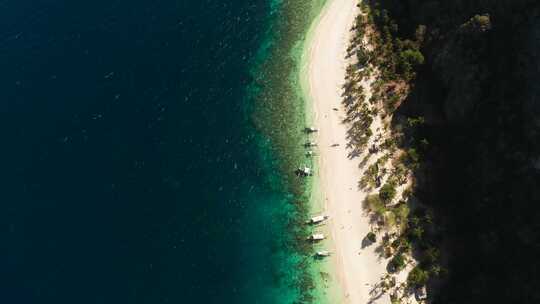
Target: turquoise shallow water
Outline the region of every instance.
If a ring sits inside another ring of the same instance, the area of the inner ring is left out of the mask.
[[[310,255],[314,252],[302,240],[309,233],[301,223],[307,218],[309,185],[294,176],[291,169],[306,161],[302,146],[305,115],[297,74],[302,42],[309,24],[323,2],[304,0],[276,1],[261,0],[213,1],[96,1],[84,3],[62,0],[4,0],[0,19],[4,29],[0,37],[0,84],[0,133],[6,142],[0,154],[2,160],[0,218],[5,227],[0,233],[4,241],[0,253],[0,303],[305,303],[322,301],[317,292],[317,267]]]
[[[284,260],[280,268],[287,272],[288,286],[294,286],[294,299],[281,297],[280,301],[324,303],[328,300],[326,294],[327,290],[322,279],[326,276],[320,271],[328,271],[313,259],[314,247],[306,243],[305,238],[313,231],[303,224],[313,210],[310,204],[312,180],[300,179],[293,174],[294,169],[302,165],[313,166],[312,160],[306,157],[303,144],[309,139],[303,131],[306,126],[306,101],[300,83],[302,57],[309,28],[327,1],[297,1],[274,2],[276,9],[264,47],[260,49],[258,61],[254,66],[253,74],[255,81],[248,91],[248,96],[252,97],[255,105],[253,118],[257,128],[268,142],[268,155],[272,162],[274,181],[279,181],[279,188],[287,192],[285,203],[274,207],[282,211],[286,238],[283,238]]]

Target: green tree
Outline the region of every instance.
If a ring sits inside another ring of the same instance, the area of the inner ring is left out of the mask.
[[[430,272],[435,276],[439,276],[440,275],[442,270],[440,266],[438,265],[433,265],[431,268]]]
[[[418,44],[423,44],[423,43],[425,40],[426,30],[426,26],[424,25],[418,25],[418,26],[415,32],[415,37]]]
[[[440,254],[439,250],[437,248],[430,246],[425,252],[425,259],[428,264],[431,265],[435,264],[438,261]]]
[[[358,66],[363,67],[369,62],[369,56],[365,49],[362,47],[361,47],[357,50],[357,54]]]
[[[411,230],[411,234],[412,238],[418,240],[422,240],[424,232],[424,229],[421,227],[416,227]]]
[[[396,216],[397,220],[399,224],[406,224],[408,216],[409,216],[410,210],[408,206],[405,202],[401,202],[398,206],[392,209],[392,211]]]
[[[415,49],[406,49],[400,53],[397,57],[397,68],[396,72],[401,75],[406,79],[412,79],[414,76],[414,68],[424,63],[424,57],[421,52]]]
[[[407,150],[407,154],[409,162],[413,164],[418,162],[420,158],[418,153],[415,148],[411,148]]]
[[[423,64],[425,60],[423,55],[422,54],[419,50],[412,49],[408,49],[406,50],[401,52],[400,55],[400,60],[407,63],[413,67],[416,66]]]
[[[376,242],[376,237],[375,233],[371,232],[369,232],[366,237],[369,241],[374,242]]]
[[[382,216],[387,211],[385,206],[384,204],[378,195],[374,194],[366,197],[365,201],[365,205],[373,212],[375,212],[378,216]]]
[[[426,284],[429,278],[429,272],[424,270],[418,266],[416,266],[416,267],[412,269],[407,278],[407,282],[410,287],[418,287],[422,286]]]
[[[423,125],[425,122],[425,121],[424,117],[420,116],[418,117],[409,117],[407,120],[407,124],[408,122],[409,127],[415,127],[419,125]]]
[[[390,262],[390,265],[393,270],[397,272],[397,271],[401,271],[404,267],[405,269],[406,261],[404,255],[401,253],[399,253],[395,255]]]
[[[427,212],[424,218],[424,219],[426,223],[426,224],[431,225],[433,224],[433,214],[432,216],[431,212]]]
[[[415,215],[411,217],[409,221],[412,227],[417,227],[420,223],[420,218],[417,216]]]
[[[492,26],[490,16],[489,14],[484,14],[486,15],[476,15],[472,18],[470,22],[472,23],[474,27],[478,28],[479,30],[484,31],[491,29]]]

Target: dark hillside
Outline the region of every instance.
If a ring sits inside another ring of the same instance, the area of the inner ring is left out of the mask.
[[[426,120],[423,132],[431,144],[425,156],[425,164],[416,195],[437,214],[437,222],[444,227],[443,238],[440,242],[448,270],[434,296],[434,303],[540,303],[540,127],[540,1],[526,0],[478,0],[448,1],[416,0],[402,1],[380,0],[369,3],[373,11],[386,12],[395,23],[392,34],[397,39],[418,41],[425,63],[416,68],[416,77],[411,80],[411,92],[395,113],[408,116],[423,116]],[[385,24],[375,19],[380,31],[384,31]]]

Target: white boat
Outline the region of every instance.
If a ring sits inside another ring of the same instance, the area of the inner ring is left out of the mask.
[[[307,167],[301,167],[296,170],[296,174],[299,176],[310,176],[312,175],[311,168]]]
[[[313,147],[318,145],[314,142],[307,142],[306,144],[305,142],[305,147]]]
[[[307,239],[307,240],[312,241],[317,241],[324,240],[325,238],[324,234],[314,234],[310,236]]]
[[[318,129],[312,127],[309,127],[305,128],[305,130],[307,133],[311,133],[318,132]]]
[[[309,221],[306,222],[309,224],[317,224],[322,222],[328,219],[330,217],[326,215],[318,215],[320,216],[316,216],[312,217]]]
[[[315,253],[316,257],[327,257],[331,255],[332,254],[328,251],[324,250],[323,251],[319,251]]]

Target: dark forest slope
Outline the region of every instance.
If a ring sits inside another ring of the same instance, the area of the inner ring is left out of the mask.
[[[438,245],[443,247],[448,272],[434,299],[434,303],[540,303],[540,42],[540,1],[528,0],[466,0],[458,1],[410,0],[406,1],[380,0],[369,3],[373,11],[386,12],[395,23],[390,29],[393,36],[402,40],[409,39],[420,43],[425,62],[417,68],[408,97],[396,112],[408,116],[424,116],[427,121],[422,131],[432,145],[425,155],[425,167],[420,173],[424,178],[417,190],[417,196],[436,211],[438,221],[444,228],[443,238]],[[376,21],[380,31],[388,30],[380,20]]]

